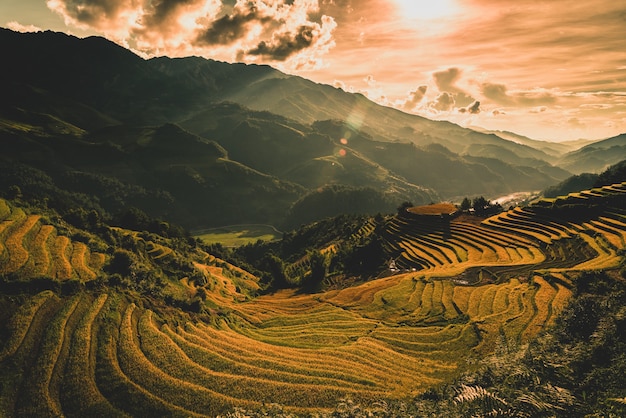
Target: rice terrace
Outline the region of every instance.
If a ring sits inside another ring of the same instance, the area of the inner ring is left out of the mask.
[[[289,289],[259,294],[259,278],[208,252],[196,243],[118,228],[105,228],[108,241],[32,211],[14,202],[0,200],[0,268],[7,295],[1,299],[0,367],[2,371],[0,414],[7,416],[215,416],[270,407],[267,413],[303,415],[348,411],[351,405],[371,405],[414,398],[477,368],[480,361],[503,347],[522,347],[550,328],[571,299],[579,276],[586,271],[614,271],[622,264],[626,238],[626,182],[539,201],[485,218],[456,213],[448,206],[411,208],[394,216],[371,218],[349,238],[357,241],[379,231],[385,251],[395,265],[378,279],[339,286],[339,278],[327,278],[323,289],[312,293]],[[339,251],[346,243],[336,239],[323,247],[328,255]],[[134,251],[138,258],[129,260],[126,250],[110,248],[112,242]],[[466,396],[492,398],[465,385]],[[178,269],[176,280],[158,274]],[[161,287],[149,287],[152,276]]]

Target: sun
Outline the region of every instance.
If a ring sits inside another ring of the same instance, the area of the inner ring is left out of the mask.
[[[445,18],[457,14],[459,11],[459,7],[456,0],[394,0],[398,15],[401,15],[404,19],[413,20],[436,20]]]

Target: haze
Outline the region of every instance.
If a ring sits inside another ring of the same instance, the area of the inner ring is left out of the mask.
[[[580,2],[572,0],[535,1],[469,0],[413,1],[351,0],[160,0],[5,0],[0,5],[0,24],[19,31],[58,30],[82,36],[98,34],[128,47],[146,57],[162,55],[175,56],[197,55],[219,60],[269,64],[289,73],[364,94],[374,101],[434,119],[454,121],[462,126],[511,131],[538,139],[560,141],[581,138],[600,139],[626,132],[626,58],[625,51],[626,3],[606,0]]]

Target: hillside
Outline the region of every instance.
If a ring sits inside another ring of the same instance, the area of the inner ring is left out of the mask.
[[[578,175],[571,176],[558,184],[550,187],[543,191],[543,196],[551,198],[585,189],[589,189],[595,187],[599,187],[605,184],[618,183],[626,180],[626,160],[622,160],[616,164],[610,166],[605,170],[598,174],[592,173],[582,173]]]
[[[558,161],[558,165],[573,173],[578,174],[585,172],[598,173],[626,158],[626,134],[622,134],[614,137],[599,141],[563,155]]]
[[[504,348],[512,351],[534,340],[542,330],[551,329],[585,282],[579,278],[588,271],[608,271],[613,277],[622,264],[626,235],[625,182],[536,203],[484,219],[463,215],[447,220],[418,211],[369,220],[349,236],[339,231],[318,240],[318,251],[333,260],[352,244],[382,235],[385,253],[394,255],[396,267],[385,277],[346,287],[337,275],[324,278],[328,290],[313,294],[286,289],[263,295],[263,282],[248,272],[206,252],[212,250],[193,240],[165,238],[152,233],[112,228],[93,218],[91,232],[78,230],[54,215],[20,205],[19,201],[0,201],[2,275],[0,361],[2,368],[0,408],[4,415],[142,415],[212,416],[238,408],[261,411],[268,404],[277,404],[274,414],[329,412],[351,405],[375,405],[386,402],[410,401],[414,408],[422,404],[414,397],[478,369],[477,360]],[[581,402],[581,412],[591,407],[574,388],[561,390],[563,400],[546,398],[543,407],[556,414],[574,402]],[[464,405],[442,402],[448,413],[460,414]],[[616,398],[626,395],[610,386],[605,396]],[[531,397],[515,405],[531,407]]]
[[[278,201],[277,212],[286,212],[298,200],[324,186],[339,186],[351,191],[375,190],[370,199],[384,198],[376,211],[391,211],[400,201],[409,200],[420,203],[472,194],[494,196],[520,191],[539,190],[565,179],[571,173],[551,165],[555,157],[542,150],[444,122],[437,122],[374,104],[361,95],[349,93],[282,73],[267,66],[231,64],[194,57],[174,59],[163,57],[146,60],[117,45],[98,37],[82,39],[59,33],[47,32],[19,34],[3,28],[0,32],[5,64],[0,68],[2,100],[0,104],[1,127],[12,146],[55,159],[60,158],[57,148],[32,150],[34,136],[54,137],[69,136],[86,142],[95,137],[102,144],[116,145],[119,138],[174,124],[204,140],[217,142],[227,153],[213,169],[222,171],[211,186],[186,185],[182,188],[197,194],[215,193],[214,198],[200,197],[191,202],[176,202],[171,210],[136,200],[131,204],[154,216],[163,216],[192,228],[222,225],[233,222],[226,214],[236,214],[240,222],[276,222],[276,218],[266,212],[253,213],[247,210],[246,198],[254,206],[265,207],[269,201]],[[157,178],[169,169],[144,166],[138,174],[136,166],[120,168],[112,158],[97,162],[112,182],[122,182],[125,188],[139,188],[160,196],[172,190],[148,184],[151,171],[158,170]],[[39,170],[67,194],[79,191],[58,183],[59,165],[75,171],[76,158],[43,166],[22,156],[6,155],[21,170]],[[171,176],[191,183],[198,164],[180,160],[168,163]],[[225,202],[225,210],[204,215],[191,209],[207,205],[207,200]],[[309,219],[295,216],[295,225]],[[237,174],[224,181],[227,170]],[[114,211],[113,206],[100,205],[103,210]],[[235,196],[238,191],[248,190],[246,196]],[[178,135],[170,126],[174,142]],[[37,198],[56,199],[51,194]],[[133,154],[137,149],[122,151]],[[338,208],[331,215],[342,213]]]

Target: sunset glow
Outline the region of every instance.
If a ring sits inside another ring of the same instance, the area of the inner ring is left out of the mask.
[[[230,62],[266,63],[286,72],[362,94],[379,103],[433,119],[448,120],[463,126],[512,131],[534,138],[559,141],[581,138],[600,139],[626,132],[626,65],[624,27],[625,3],[608,0],[579,1],[571,0],[502,2],[498,0],[256,0],[252,1],[232,0],[47,0],[26,0],[3,2],[0,6],[1,25],[20,31],[53,29],[79,35],[101,35],[130,48],[144,57],[195,55]]]
[[[458,6],[456,0],[439,0],[435,1],[425,0],[393,0],[398,13],[405,19],[410,20],[434,20],[452,16],[458,12]]]

